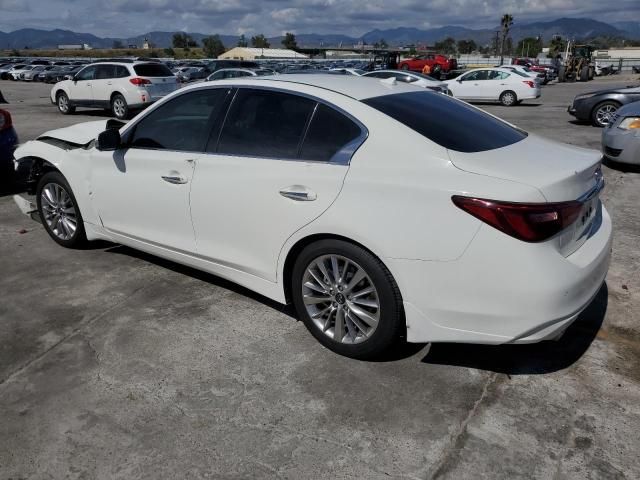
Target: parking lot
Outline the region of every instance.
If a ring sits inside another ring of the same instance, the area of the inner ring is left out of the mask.
[[[363,362],[341,357],[323,348],[294,317],[291,310],[216,277],[126,248],[101,242],[85,250],[67,250],[53,243],[39,224],[21,213],[10,194],[0,197],[0,293],[0,478],[290,478],[517,478],[640,478],[640,172],[609,165],[603,167],[607,184],[602,198],[614,221],[613,257],[607,280],[591,305],[558,341],[532,345],[492,346],[444,344],[403,346],[379,362]],[[516,107],[480,106],[533,133],[583,147],[599,149],[601,129],[575,123],[565,110],[577,93],[638,81],[614,76],[585,83],[551,84],[543,88],[542,98]],[[98,109],[63,117],[49,101],[49,85],[2,81],[0,85],[22,143],[48,130],[105,117]]]

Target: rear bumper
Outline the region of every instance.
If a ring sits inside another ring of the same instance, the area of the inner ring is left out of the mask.
[[[492,344],[531,343],[556,337],[564,331],[590,303],[603,284],[610,262],[612,227],[608,213],[602,208],[588,239],[576,252],[566,258],[546,244],[530,244],[518,241],[484,224],[461,258],[452,262],[426,262],[411,260],[385,259],[399,284],[403,296],[407,327],[407,339],[411,342],[451,342]]]

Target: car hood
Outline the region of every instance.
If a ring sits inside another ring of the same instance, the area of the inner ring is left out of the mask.
[[[100,133],[107,129],[107,123],[111,120],[101,120],[99,121],[95,121],[82,123],[67,127],[46,132],[38,138],[38,140],[44,138],[55,138],[70,143],[80,145],[85,145],[97,138]]]
[[[457,168],[468,172],[503,179],[531,186],[539,190],[548,202],[575,200],[595,185],[596,179],[595,172],[600,167],[601,153],[595,150],[581,148],[553,141],[530,134],[527,138],[514,144],[498,149],[472,153],[465,153],[449,150],[450,159]]]
[[[640,101],[636,101],[638,102],[633,102],[622,107],[616,112],[617,117],[621,116],[640,115]]]
[[[579,95],[577,96],[590,95],[599,95],[617,93],[640,93],[640,86],[635,86],[631,85],[629,86],[614,88],[606,89],[588,92]]]

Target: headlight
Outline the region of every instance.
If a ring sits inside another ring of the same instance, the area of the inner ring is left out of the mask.
[[[618,127],[618,128],[626,130],[636,129],[640,129],[640,117],[636,116],[634,117],[627,117],[622,121]]]

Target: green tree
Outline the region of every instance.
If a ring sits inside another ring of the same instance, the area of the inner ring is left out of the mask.
[[[169,57],[175,57],[175,52],[173,48],[166,48],[163,50],[165,55]]]
[[[204,55],[208,58],[216,58],[225,52],[225,47],[218,35],[214,35],[203,38],[202,42]]]
[[[457,47],[458,53],[463,54],[469,54],[473,52],[477,49],[477,46],[474,40],[459,40],[457,43]]]
[[[248,43],[244,34],[241,34],[239,38],[238,37],[237,46],[240,47],[247,47],[248,45]]]
[[[500,63],[501,66],[504,62],[504,58],[505,48],[506,41],[509,35],[510,30],[514,20],[512,14],[504,14],[501,19],[501,26],[502,36],[500,54],[501,58]]]
[[[388,48],[388,44],[384,38],[381,38],[380,40],[374,43],[374,48],[377,49],[384,49]]]
[[[270,44],[264,35],[265,34],[260,34],[256,35],[251,38],[251,43],[253,47],[258,48],[269,48]]]
[[[451,37],[447,37],[447,38],[441,41],[435,43],[434,47],[437,52],[445,54],[452,54],[456,53],[456,44],[455,40]]]
[[[173,48],[184,48],[197,47],[198,45],[196,41],[189,35],[184,32],[178,32],[173,35],[172,40],[172,44]]]
[[[536,57],[542,50],[542,42],[540,37],[528,37],[522,39],[517,43],[516,50],[515,54],[525,57]]]
[[[296,50],[298,47],[295,35],[293,33],[287,32],[281,42],[285,49]]]
[[[551,41],[549,45],[549,49],[548,58],[555,58],[560,54],[564,53],[566,45],[560,36],[554,36]]]
[[[114,40],[112,45],[112,49],[120,49],[124,48],[123,42],[120,40]]]

